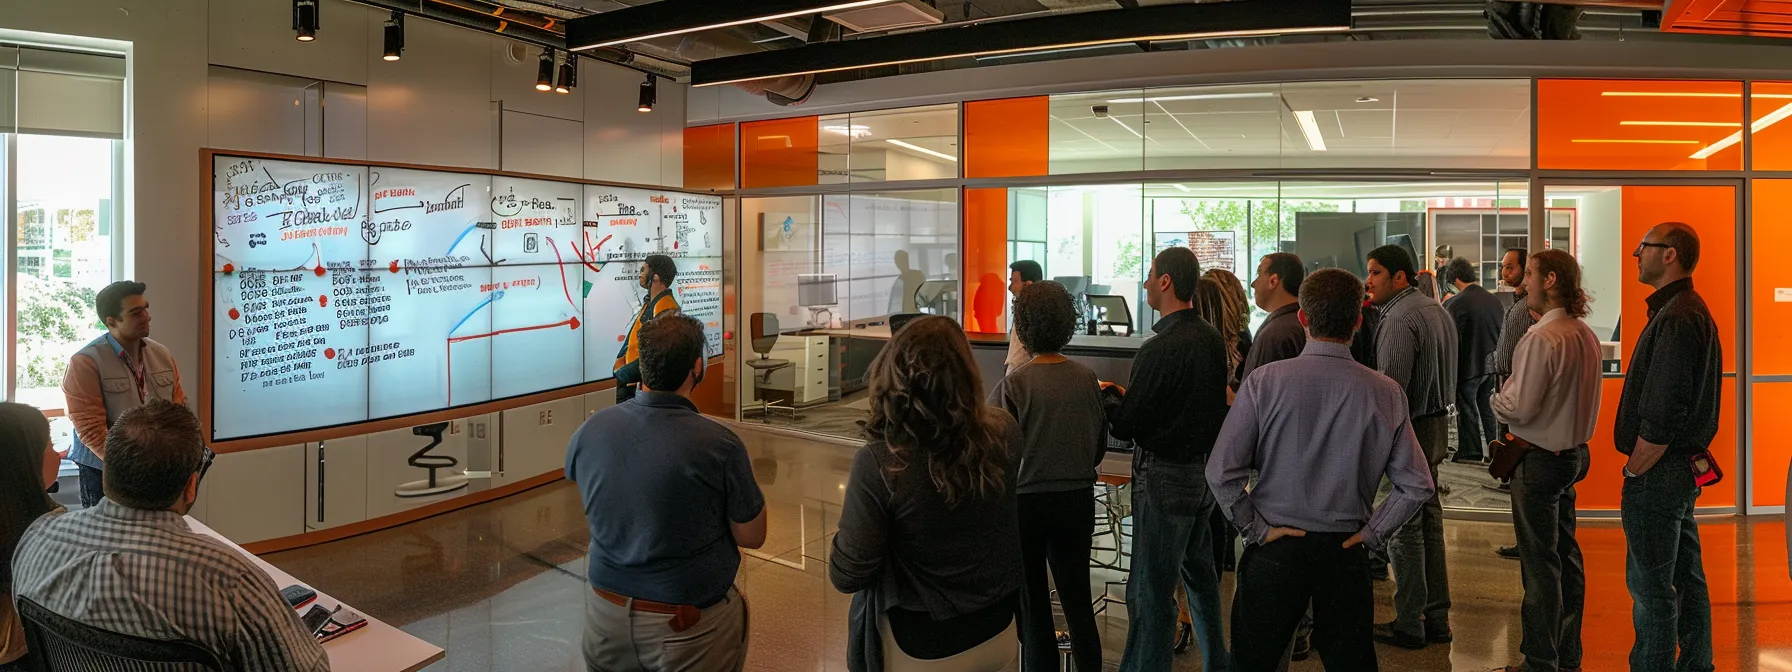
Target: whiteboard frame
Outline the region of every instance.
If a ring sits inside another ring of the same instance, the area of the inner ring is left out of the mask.
[[[216,220],[213,209],[214,167],[218,157],[287,161],[303,163],[443,172],[539,180],[581,185],[637,189],[723,198],[726,211],[726,199],[735,193],[731,190],[697,190],[646,184],[594,180],[500,170],[240,151],[207,147],[199,150],[200,187],[198,197],[203,218],[198,238],[200,258],[208,262],[196,266],[200,296],[198,413],[208,445],[215,453],[239,452],[356,436],[510,410],[615,388],[614,379],[575,385],[525,395],[398,416],[293,431],[213,441],[215,292],[213,263],[216,238],[211,232]],[[726,354],[708,358],[711,367],[722,365]],[[725,247],[720,256],[724,277],[728,258]],[[724,317],[730,312],[724,295],[722,309]]]

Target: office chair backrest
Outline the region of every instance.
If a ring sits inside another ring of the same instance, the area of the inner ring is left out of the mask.
[[[42,672],[223,672],[225,668],[216,655],[197,642],[189,640],[157,640],[127,635],[96,628],[56,614],[27,598],[15,596],[18,613],[22,619],[27,645]]]
[[[768,355],[776,345],[779,333],[779,323],[775,314],[761,312],[752,314],[750,318],[751,340],[751,346],[754,352],[761,355]]]

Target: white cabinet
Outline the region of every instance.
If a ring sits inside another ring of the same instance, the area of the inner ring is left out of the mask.
[[[788,361],[792,365],[772,372],[768,383],[762,386],[767,389],[792,391],[796,405],[806,405],[827,401],[829,397],[828,370],[831,364],[829,349],[830,338],[824,336],[780,336],[769,355],[771,359]]]

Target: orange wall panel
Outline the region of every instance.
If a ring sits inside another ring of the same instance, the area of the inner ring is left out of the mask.
[[[740,124],[741,161],[740,180],[742,188],[763,188],[814,185],[818,183],[819,162],[818,119],[814,116],[747,122]]]
[[[1594,433],[1588,444],[1591,459],[1587,478],[1577,485],[1577,510],[1618,510],[1621,504],[1622,468],[1626,458],[1615,449],[1613,438],[1616,414],[1623,383],[1623,378],[1603,378],[1598,419]]]
[[[964,176],[969,178],[1042,176],[1049,174],[1049,97],[1032,97],[968,102],[964,104]]]
[[[1785,252],[1792,249],[1792,180],[1754,180],[1752,184],[1752,294],[1750,301],[1753,317],[1752,331],[1753,345],[1751,368],[1756,375],[1792,375],[1792,302],[1775,302],[1775,288],[1780,287],[1792,288],[1792,276],[1788,275],[1785,263]]]
[[[684,133],[683,174],[683,187],[695,189],[729,190],[735,188],[735,129],[733,124],[720,124],[687,128]]]
[[[1751,87],[1750,114],[1751,124],[1766,123],[1763,127],[1753,132],[1752,167],[1757,170],[1792,170],[1792,121],[1787,120],[1792,114],[1792,83],[1780,82],[1752,82]]]
[[[1537,162],[1541,169],[1651,170],[1740,170],[1742,166],[1742,83],[1737,81],[1545,79],[1538,81],[1537,110]],[[1721,143],[1722,147],[1703,158],[1693,157]]]
[[[982,189],[966,189],[964,195],[963,273],[965,292],[972,300],[963,303],[966,313],[961,321],[968,333],[1006,333],[1007,327],[1006,310],[1009,304],[1006,284],[1009,277],[1007,252],[1008,192],[1007,188],[986,188]]]
[[[1792,407],[1792,383],[1754,383],[1752,387],[1752,401],[1754,408],[1750,429],[1754,437],[1752,468],[1750,475],[1753,486],[1751,502],[1755,507],[1784,506],[1789,466],[1792,462],[1792,443],[1784,439],[1792,429],[1792,415],[1784,412]]]
[[[1723,352],[1724,371],[1734,373],[1737,347],[1737,309],[1734,289],[1736,276],[1735,189],[1728,186],[1625,186],[1622,190],[1622,248],[1627,255],[1651,228],[1663,222],[1678,221],[1690,225],[1699,234],[1701,254],[1693,276],[1695,287],[1706,302],[1717,325]],[[1636,280],[1634,262],[1628,260],[1622,295],[1622,358],[1627,369],[1631,353],[1647,321],[1646,299],[1654,290]]]

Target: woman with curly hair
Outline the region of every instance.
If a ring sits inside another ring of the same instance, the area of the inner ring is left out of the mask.
[[[1025,574],[1020,612],[1022,670],[1057,670],[1059,657],[1049,586],[1056,584],[1070,634],[1071,650],[1078,670],[1102,670],[1101,644],[1091,599],[1089,561],[1094,530],[1094,488],[1099,463],[1106,448],[1107,425],[1099,379],[1091,369],[1060,354],[1075,332],[1077,314],[1073,298],[1063,285],[1050,281],[1033,283],[1021,290],[1014,303],[1015,334],[1032,358],[1000,381],[992,392],[989,404],[1006,410],[1020,422],[1024,439],[1017,482],[1022,558]]]
[[[901,670],[907,661],[951,659],[956,670],[998,670],[1015,660],[1017,635],[1014,619],[1022,576],[1015,475],[1022,438],[1017,422],[1006,411],[983,404],[981,382],[962,329],[952,319],[929,315],[903,326],[870,367],[870,417],[862,423],[868,441],[852,461],[830,566],[830,580],[839,591],[853,594],[848,668],[856,671]]]
[[[49,484],[55,482],[60,456],[53,450],[48,422],[38,409],[18,403],[0,403],[0,670],[34,669],[23,657],[27,654],[21,622],[13,608],[11,562],[21,536],[32,523],[43,515],[59,508],[46,493]]]

